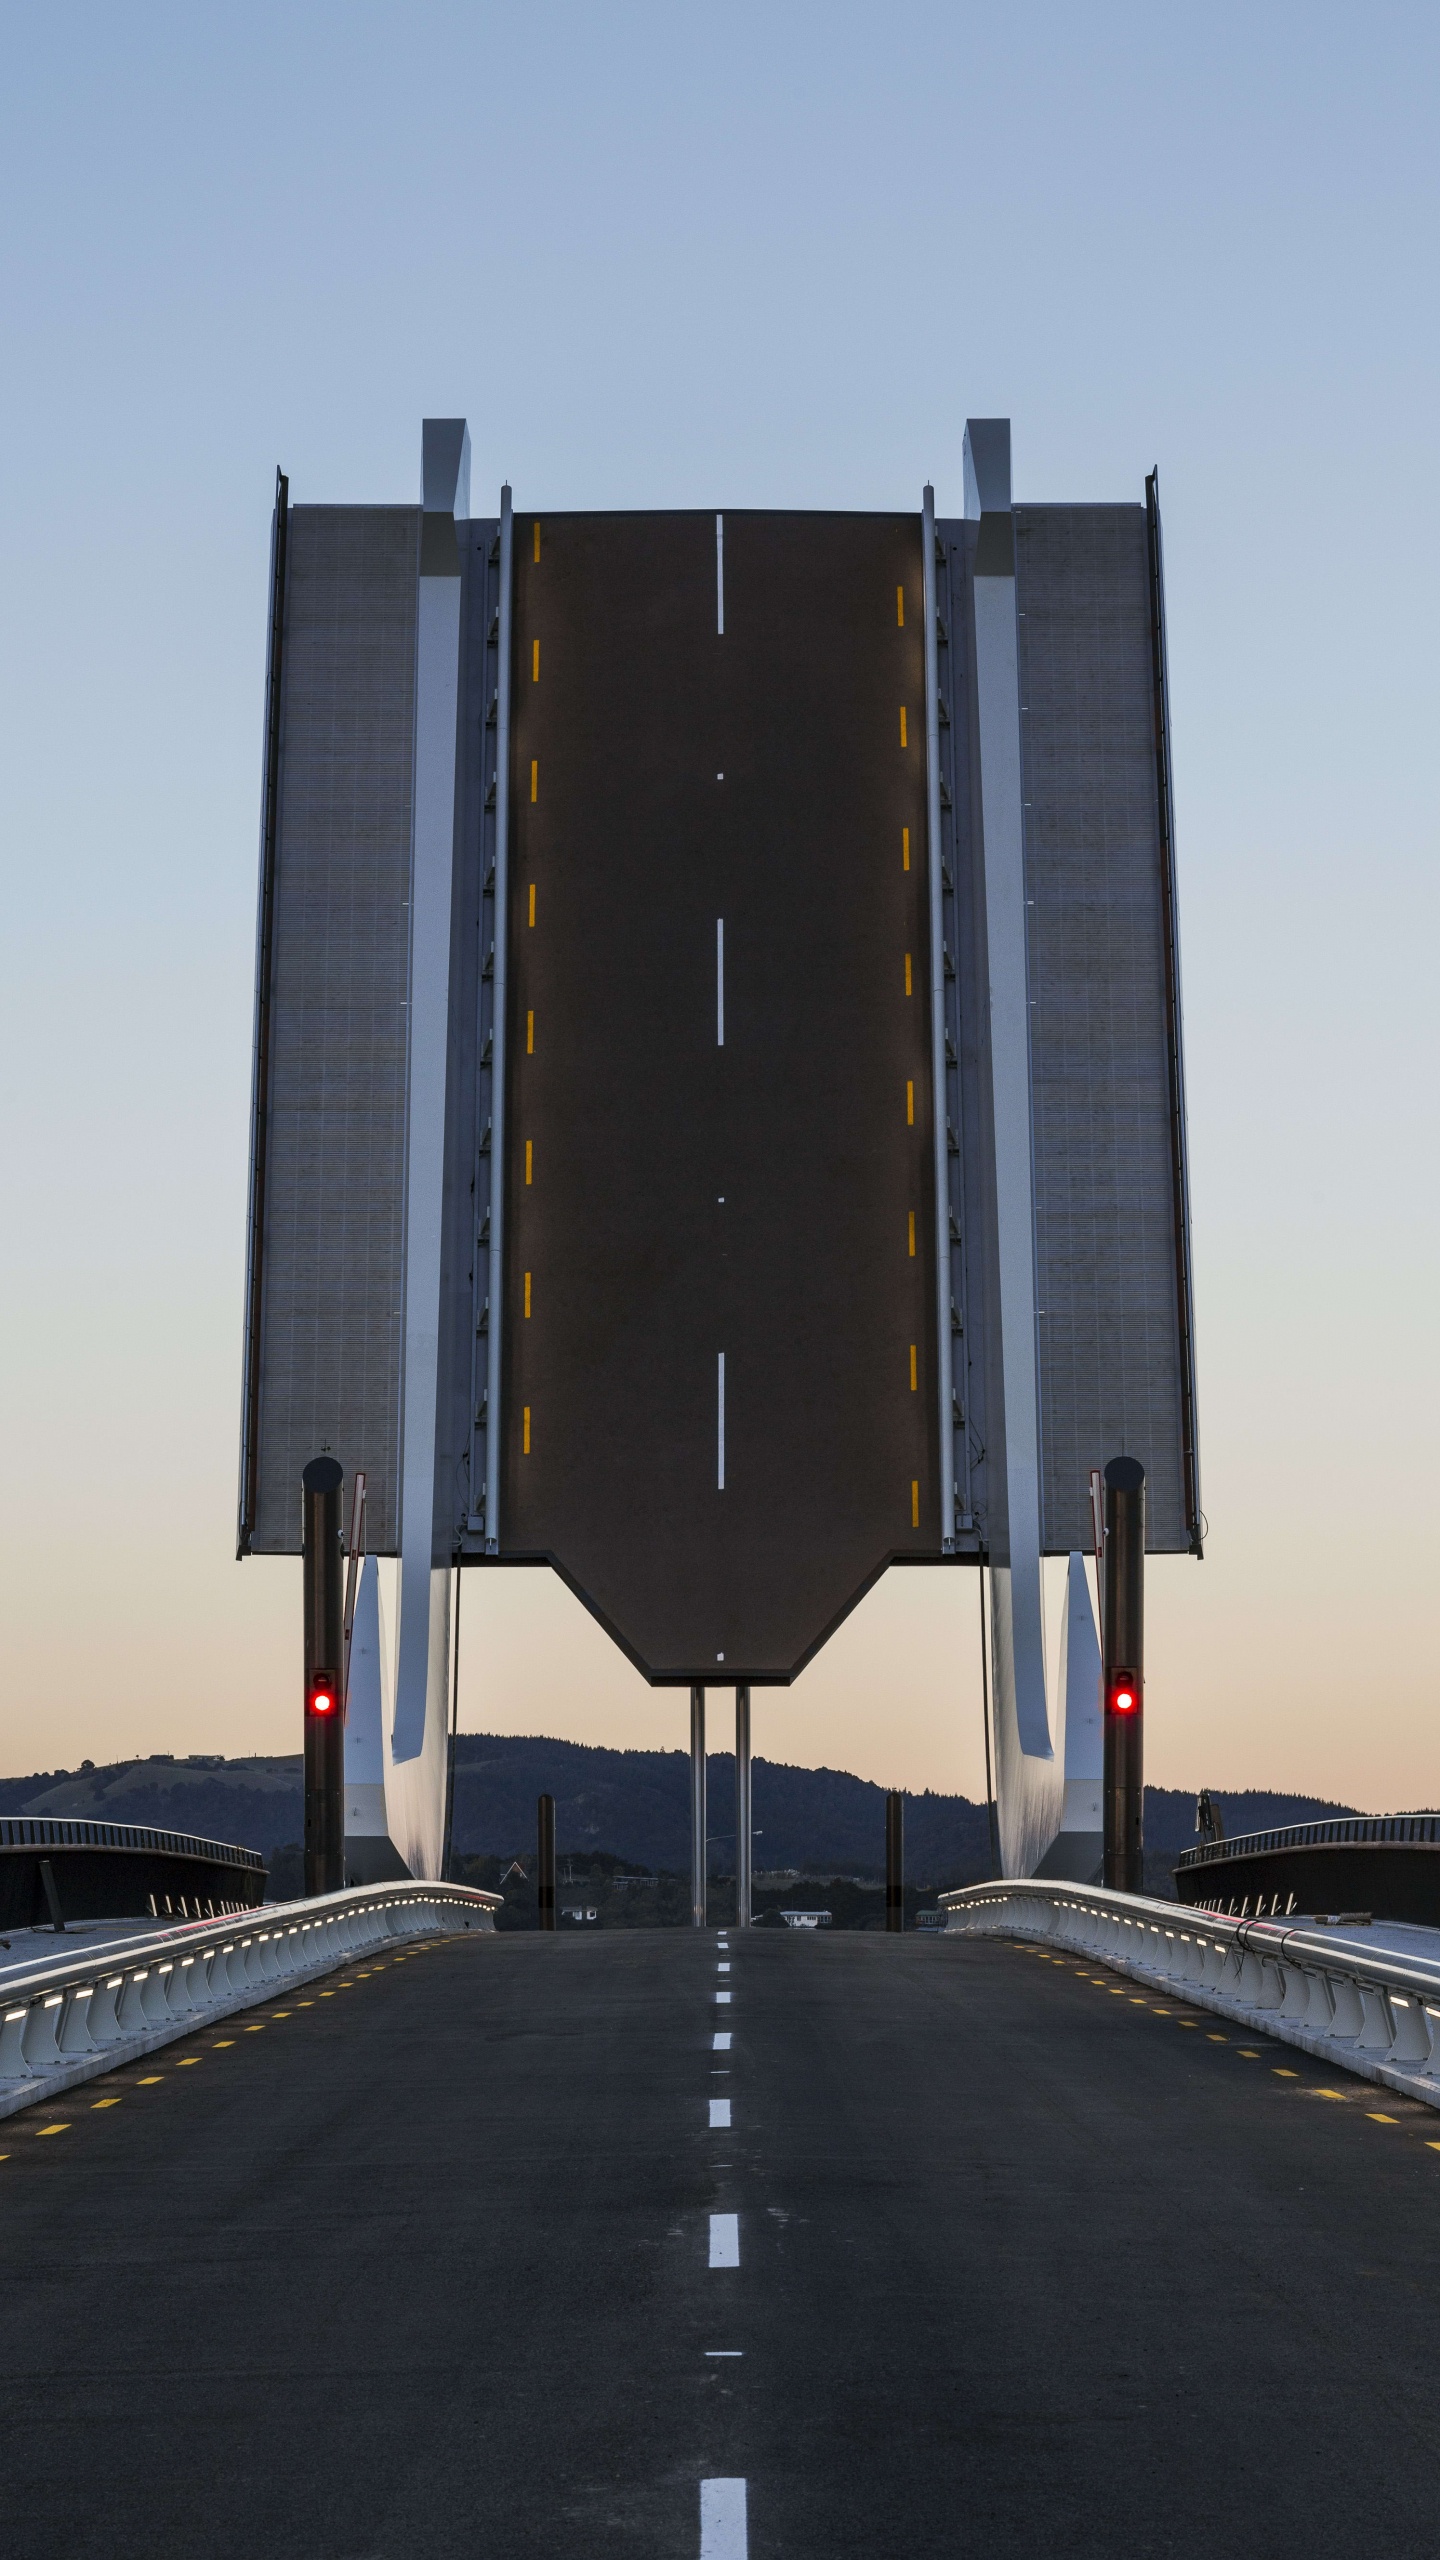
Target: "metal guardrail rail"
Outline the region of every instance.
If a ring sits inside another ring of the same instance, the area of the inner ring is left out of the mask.
[[[209,1860],[260,1873],[266,1872],[263,1854],[247,1848],[153,1826],[122,1823],[82,1816],[0,1815],[0,1849],[77,1847],[149,1852]]]
[[[0,1979],[0,2118],[57,2093],[302,1981],[310,1980],[395,1940],[492,1928],[502,1897],[466,1887],[418,1882],[352,1889],[310,1901],[263,1907],[252,1916],[178,1926],[83,1950]]]
[[[1440,1846],[1440,1813],[1417,1813],[1406,1815],[1320,1818],[1198,1845],[1181,1853],[1176,1862],[1177,1869],[1205,1868],[1229,1859],[1250,1857],[1279,1850],[1323,1846]]]
[[[1282,1920],[1238,1920],[1183,1905],[1070,1884],[1016,1878],[939,1896],[947,1933],[1029,1938],[1076,1947],[1114,1969],[1440,2109],[1440,1962],[1363,1949],[1322,1929],[1289,1926]]]

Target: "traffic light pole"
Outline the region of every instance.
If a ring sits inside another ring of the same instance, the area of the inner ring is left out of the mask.
[[[1143,1724],[1145,1484],[1144,1467],[1132,1457],[1112,1458],[1104,1470],[1104,1551],[1102,1633],[1104,1675],[1103,1880],[1105,1886],[1133,1893],[1143,1892]]]
[[[343,1564],[341,1534],[342,1468],[332,1456],[311,1460],[302,1475],[304,1601],[304,1884],[307,1897],[338,1891],[344,1886]]]

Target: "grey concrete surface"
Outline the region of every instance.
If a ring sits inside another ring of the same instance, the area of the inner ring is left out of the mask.
[[[744,2478],[752,2560],[1026,2560],[1124,2554],[1324,2560],[1432,2550],[1440,2459],[1434,2376],[1440,2174],[1434,2114],[1078,1961],[1001,1944],[769,1933],[731,1940],[664,1933],[451,1940],[329,1977],[0,2128],[0,2266],[6,2325],[3,2443],[5,2542],[13,2560],[541,2560],[689,2560],[700,2552],[701,2481]],[[736,2216],[739,2266],[711,2265],[710,2215]]]

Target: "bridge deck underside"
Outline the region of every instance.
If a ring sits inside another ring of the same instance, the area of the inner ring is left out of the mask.
[[[451,1942],[325,1982],[5,2126],[0,2251],[7,2310],[6,2542],[14,2560],[105,2553],[106,2559],[387,2560],[401,2553],[672,2560],[699,2551],[700,2481],[745,2479],[754,2560],[832,2560],[904,2553],[1260,2555],[1430,2548],[1440,2440],[1430,2367],[1440,2250],[1433,2115],[1077,1962],[988,1943],[756,1935],[737,1943],[722,1977],[714,1938],[643,1934]],[[710,2215],[738,2215],[739,2266],[709,2265]],[[730,2099],[732,2127],[710,2130],[711,2101]]]

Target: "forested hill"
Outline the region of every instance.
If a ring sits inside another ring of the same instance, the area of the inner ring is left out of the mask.
[[[463,1734],[458,1738],[454,1838],[456,1854],[513,1856],[534,1846],[536,1797],[543,1791],[556,1796],[558,1849],[575,1857],[599,1850],[649,1869],[686,1870],[689,1859],[689,1763],[685,1752],[618,1751],[544,1738]],[[302,1836],[301,1764],[298,1755],[230,1760],[198,1755],[185,1761],[162,1756],[0,1780],[0,1812],[82,1813],[179,1829],[269,1852]],[[881,1787],[836,1770],[802,1768],[758,1758],[754,1765],[755,1868],[859,1876],[883,1871],[885,1798]],[[907,1872],[918,1886],[970,1880],[990,1872],[986,1809],[962,1796],[927,1793],[906,1797]],[[1177,1853],[1194,1842],[1194,1795],[1186,1790],[1146,1789],[1146,1839],[1152,1889],[1160,1888]],[[1307,1796],[1213,1791],[1229,1834],[1352,1810]],[[714,1753],[709,1762],[712,1868],[725,1873],[733,1864],[733,1758]]]

